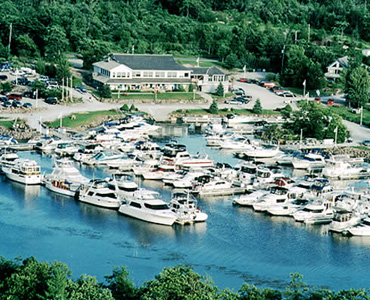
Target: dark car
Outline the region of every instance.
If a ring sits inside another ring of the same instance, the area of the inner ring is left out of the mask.
[[[362,140],[362,145],[364,146],[368,146],[366,147],[370,146],[370,140],[364,140],[363,142]]]
[[[75,89],[81,93],[86,93],[87,92],[86,88],[82,85],[77,85]]]
[[[14,100],[12,104],[12,107],[17,108],[22,106],[22,103],[20,101]]]
[[[51,104],[54,105],[58,103],[58,101],[56,97],[49,97],[45,99],[45,103]]]
[[[0,80],[3,81],[8,79],[8,76],[6,75],[0,75]]]
[[[0,98],[0,102],[3,102],[8,101],[8,97],[4,96],[3,96],[1,97]]]
[[[27,91],[23,93],[23,97],[31,98],[35,98],[35,93],[31,91]]]
[[[11,107],[12,105],[13,104],[9,101],[4,101],[2,105],[4,107]]]
[[[32,108],[32,104],[28,102],[27,102],[23,104],[23,107],[26,108]]]
[[[11,94],[7,95],[8,99],[13,100],[20,100],[22,99],[22,95],[17,93],[9,93]]]

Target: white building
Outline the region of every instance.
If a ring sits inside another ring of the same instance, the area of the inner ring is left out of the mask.
[[[340,76],[341,71],[345,68],[348,68],[348,56],[343,56],[345,57],[339,58],[334,62],[332,63],[327,67],[328,71],[329,72],[325,73],[325,76],[328,80],[335,81],[335,79],[339,78]]]
[[[161,90],[159,91],[174,90],[183,87],[186,91],[190,84],[193,84],[197,90],[207,92],[214,92],[221,81],[226,92],[229,84],[228,79],[228,75],[221,70],[215,67],[205,68],[187,68],[177,63],[171,55],[152,55],[130,54],[119,54],[117,53],[112,55],[106,60],[94,63],[93,79],[96,86],[105,84],[109,85],[112,90],[120,90],[129,91],[133,90],[148,91]]]

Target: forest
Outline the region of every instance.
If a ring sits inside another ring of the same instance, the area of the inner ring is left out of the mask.
[[[44,300],[48,299],[61,300],[97,299],[102,300],[147,300],[151,299],[162,300],[245,300],[249,299],[260,300],[283,300],[328,299],[332,300],[353,299],[370,299],[369,291],[364,289],[355,289],[336,291],[318,287],[312,287],[305,284],[301,275],[297,274],[291,274],[289,283],[280,289],[274,289],[263,287],[258,287],[245,282],[237,292],[228,289],[220,289],[213,283],[211,278],[196,273],[191,267],[182,265],[165,268],[154,279],[145,282],[139,287],[135,286],[125,267],[115,267],[111,275],[105,276],[104,282],[98,282],[96,278],[85,274],[73,280],[71,272],[68,267],[60,262],[38,262],[33,256],[25,259],[8,260],[0,256],[0,299]]]
[[[281,83],[287,86],[301,86],[303,79],[307,79],[307,88],[322,88],[325,84],[323,77],[327,65],[336,58],[344,56],[347,52],[366,48],[370,37],[370,16],[368,12],[367,0],[347,0],[343,1],[323,0],[316,1],[304,0],[232,0],[228,1],[216,0],[76,0],[1,0],[0,11],[0,57],[4,60],[18,60],[26,62],[41,60],[48,61],[55,61],[64,53],[75,53],[84,58],[84,67],[90,69],[92,63],[100,60],[106,55],[113,52],[171,54],[178,56],[206,57],[219,59],[226,68],[234,68],[263,69],[281,74]]]

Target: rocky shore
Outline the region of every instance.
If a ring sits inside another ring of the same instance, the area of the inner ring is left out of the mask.
[[[365,161],[366,162],[370,163],[370,147],[369,150],[365,150],[360,148],[350,147],[333,147],[335,148],[327,149],[323,152],[328,155],[333,154],[347,154],[351,156],[352,157],[363,157]]]

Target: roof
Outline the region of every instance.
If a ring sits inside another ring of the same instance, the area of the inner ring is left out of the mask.
[[[172,55],[159,55],[137,54],[125,54],[115,53],[111,56],[113,60],[120,64],[123,64],[134,70],[185,70],[190,70],[182,66],[175,61]]]
[[[111,70],[121,65],[115,61],[111,60],[107,61],[102,61],[94,63],[93,66],[96,66],[106,70]]]
[[[194,76],[195,75],[206,75],[206,74],[210,76],[217,75],[226,75],[226,73],[222,71],[222,70],[218,68],[213,66],[214,67],[204,68],[192,68]]]
[[[338,58],[337,60],[343,68],[348,68],[348,56],[343,56],[345,57]]]

